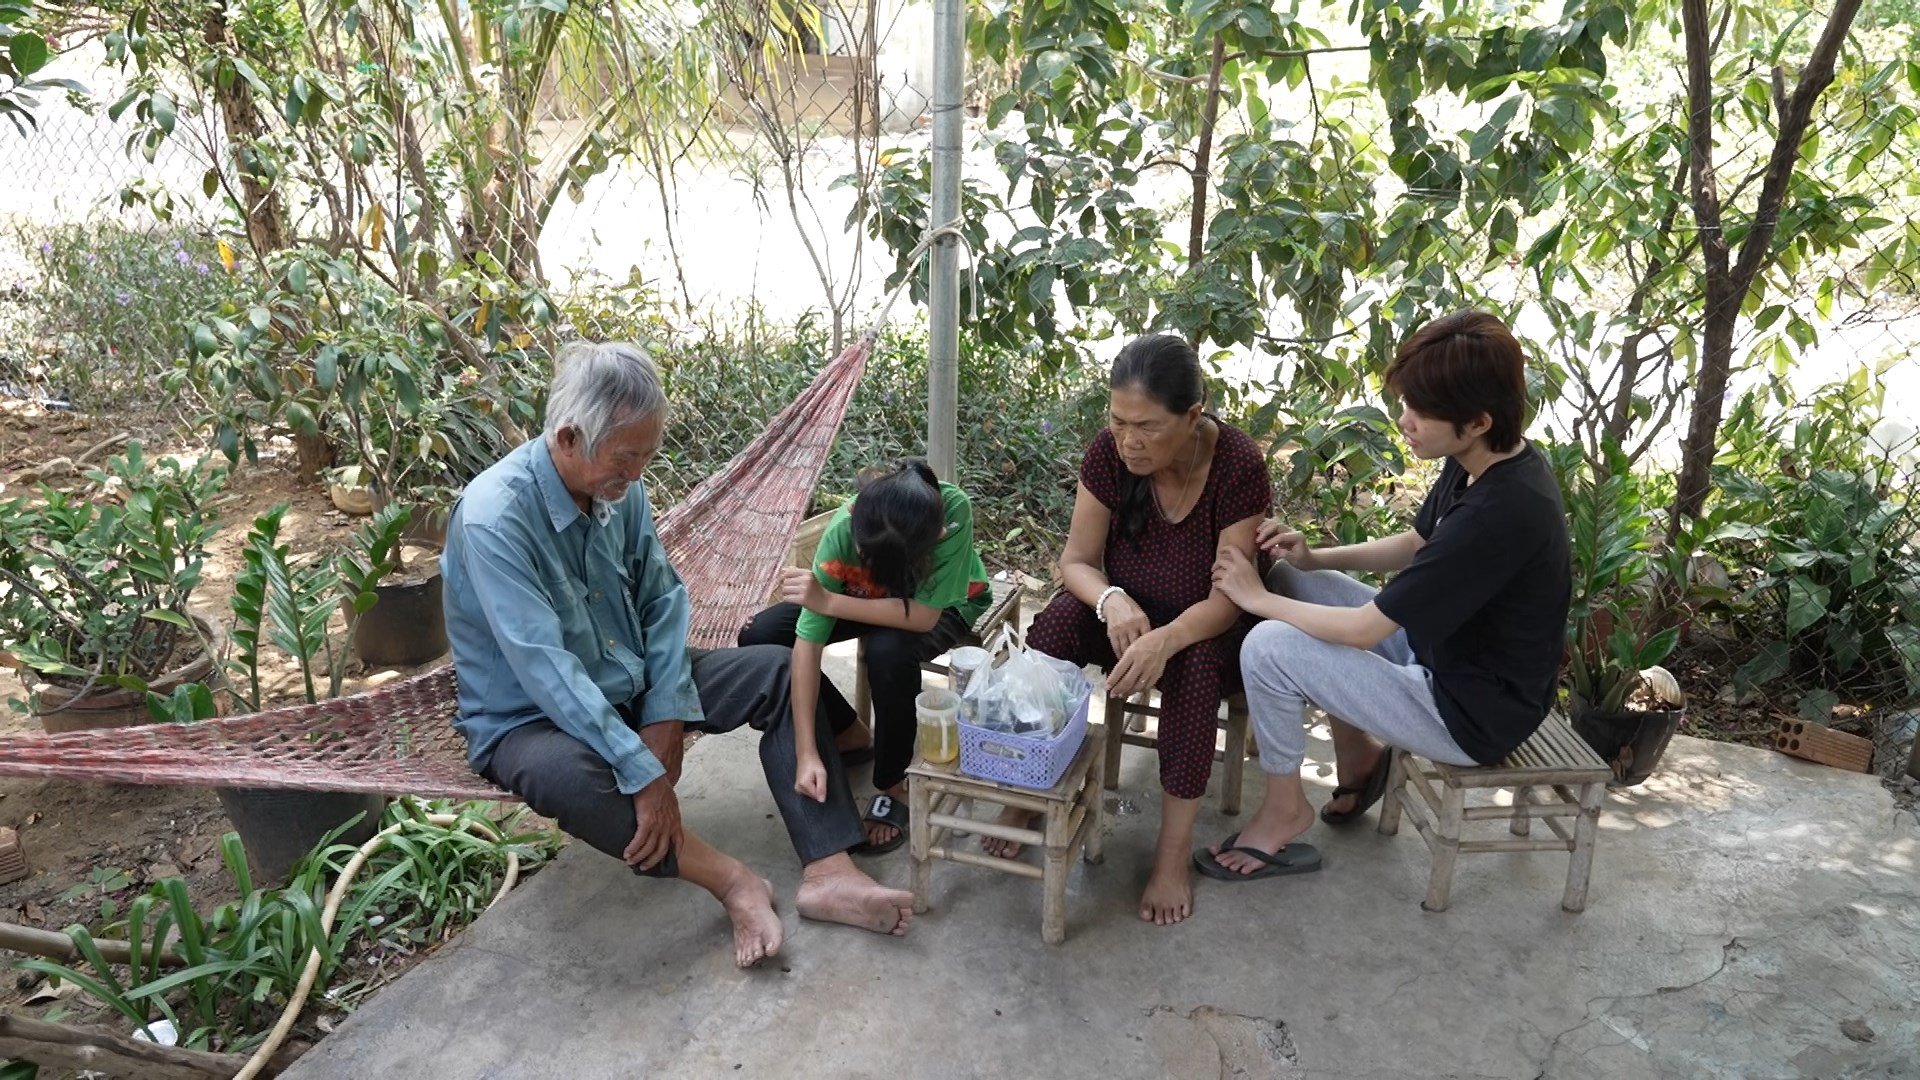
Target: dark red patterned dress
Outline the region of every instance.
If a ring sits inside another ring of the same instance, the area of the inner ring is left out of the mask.
[[[1211,573],[1220,536],[1229,527],[1248,518],[1266,516],[1272,512],[1272,490],[1263,455],[1250,437],[1213,417],[1219,434],[1207,480],[1191,512],[1177,524],[1169,523],[1155,504],[1150,507],[1147,528],[1137,541],[1121,536],[1119,482],[1125,469],[1110,431],[1102,431],[1085,455],[1079,479],[1113,515],[1105,547],[1106,576],[1139,604],[1155,628],[1163,627],[1212,593]],[[1171,656],[1158,686],[1163,710],[1157,735],[1161,786],[1170,797],[1189,799],[1204,795],[1213,761],[1217,710],[1223,698],[1240,690],[1239,649],[1256,619],[1243,614],[1224,634]],[[1064,590],[1036,617],[1027,639],[1035,649],[1072,662],[1110,669],[1116,661],[1105,630],[1089,606]]]

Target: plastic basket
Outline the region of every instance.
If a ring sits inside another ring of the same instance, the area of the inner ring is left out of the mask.
[[[1086,737],[1091,694],[1083,679],[1079,703],[1069,720],[1058,734],[1048,737],[1018,735],[995,731],[961,722],[959,769],[964,775],[1014,786],[1045,790],[1054,786],[1070,765]]]

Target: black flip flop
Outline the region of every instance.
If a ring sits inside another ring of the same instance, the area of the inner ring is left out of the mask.
[[[1391,746],[1383,749],[1376,765],[1364,785],[1358,787],[1336,786],[1329,801],[1351,795],[1359,795],[1359,800],[1350,811],[1344,812],[1331,811],[1324,804],[1319,813],[1320,820],[1331,825],[1344,825],[1356,822],[1386,794],[1393,751]]]
[[[910,817],[908,807],[904,801],[883,794],[873,797],[863,820],[891,825],[897,830],[893,839],[877,844],[863,841],[848,849],[852,855],[875,856],[889,853],[907,842]]]
[[[1213,853],[1203,848],[1193,854],[1193,862],[1197,870],[1205,876],[1224,881],[1249,881],[1272,877],[1306,873],[1321,870],[1323,863],[1321,853],[1310,844],[1296,841],[1273,853],[1236,845],[1240,834],[1236,832],[1221,842],[1221,852],[1235,852],[1253,857],[1264,865],[1251,872],[1243,873],[1227,868],[1219,863]]]

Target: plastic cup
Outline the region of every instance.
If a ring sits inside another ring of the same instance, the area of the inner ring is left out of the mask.
[[[951,686],[954,693],[964,697],[967,687],[974,676],[988,666],[991,658],[989,653],[983,647],[965,646],[951,651],[948,661]]]
[[[917,733],[917,748],[924,761],[933,764],[947,764],[957,759],[959,752],[959,737],[957,716],[960,705],[960,696],[949,690],[931,690],[920,693],[916,699]]]

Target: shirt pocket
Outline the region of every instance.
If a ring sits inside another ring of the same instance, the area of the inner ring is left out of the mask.
[[[565,576],[557,578],[547,578],[544,583],[560,625],[564,647],[577,655],[595,655],[597,636],[591,615],[589,601],[590,590],[586,584]]]

